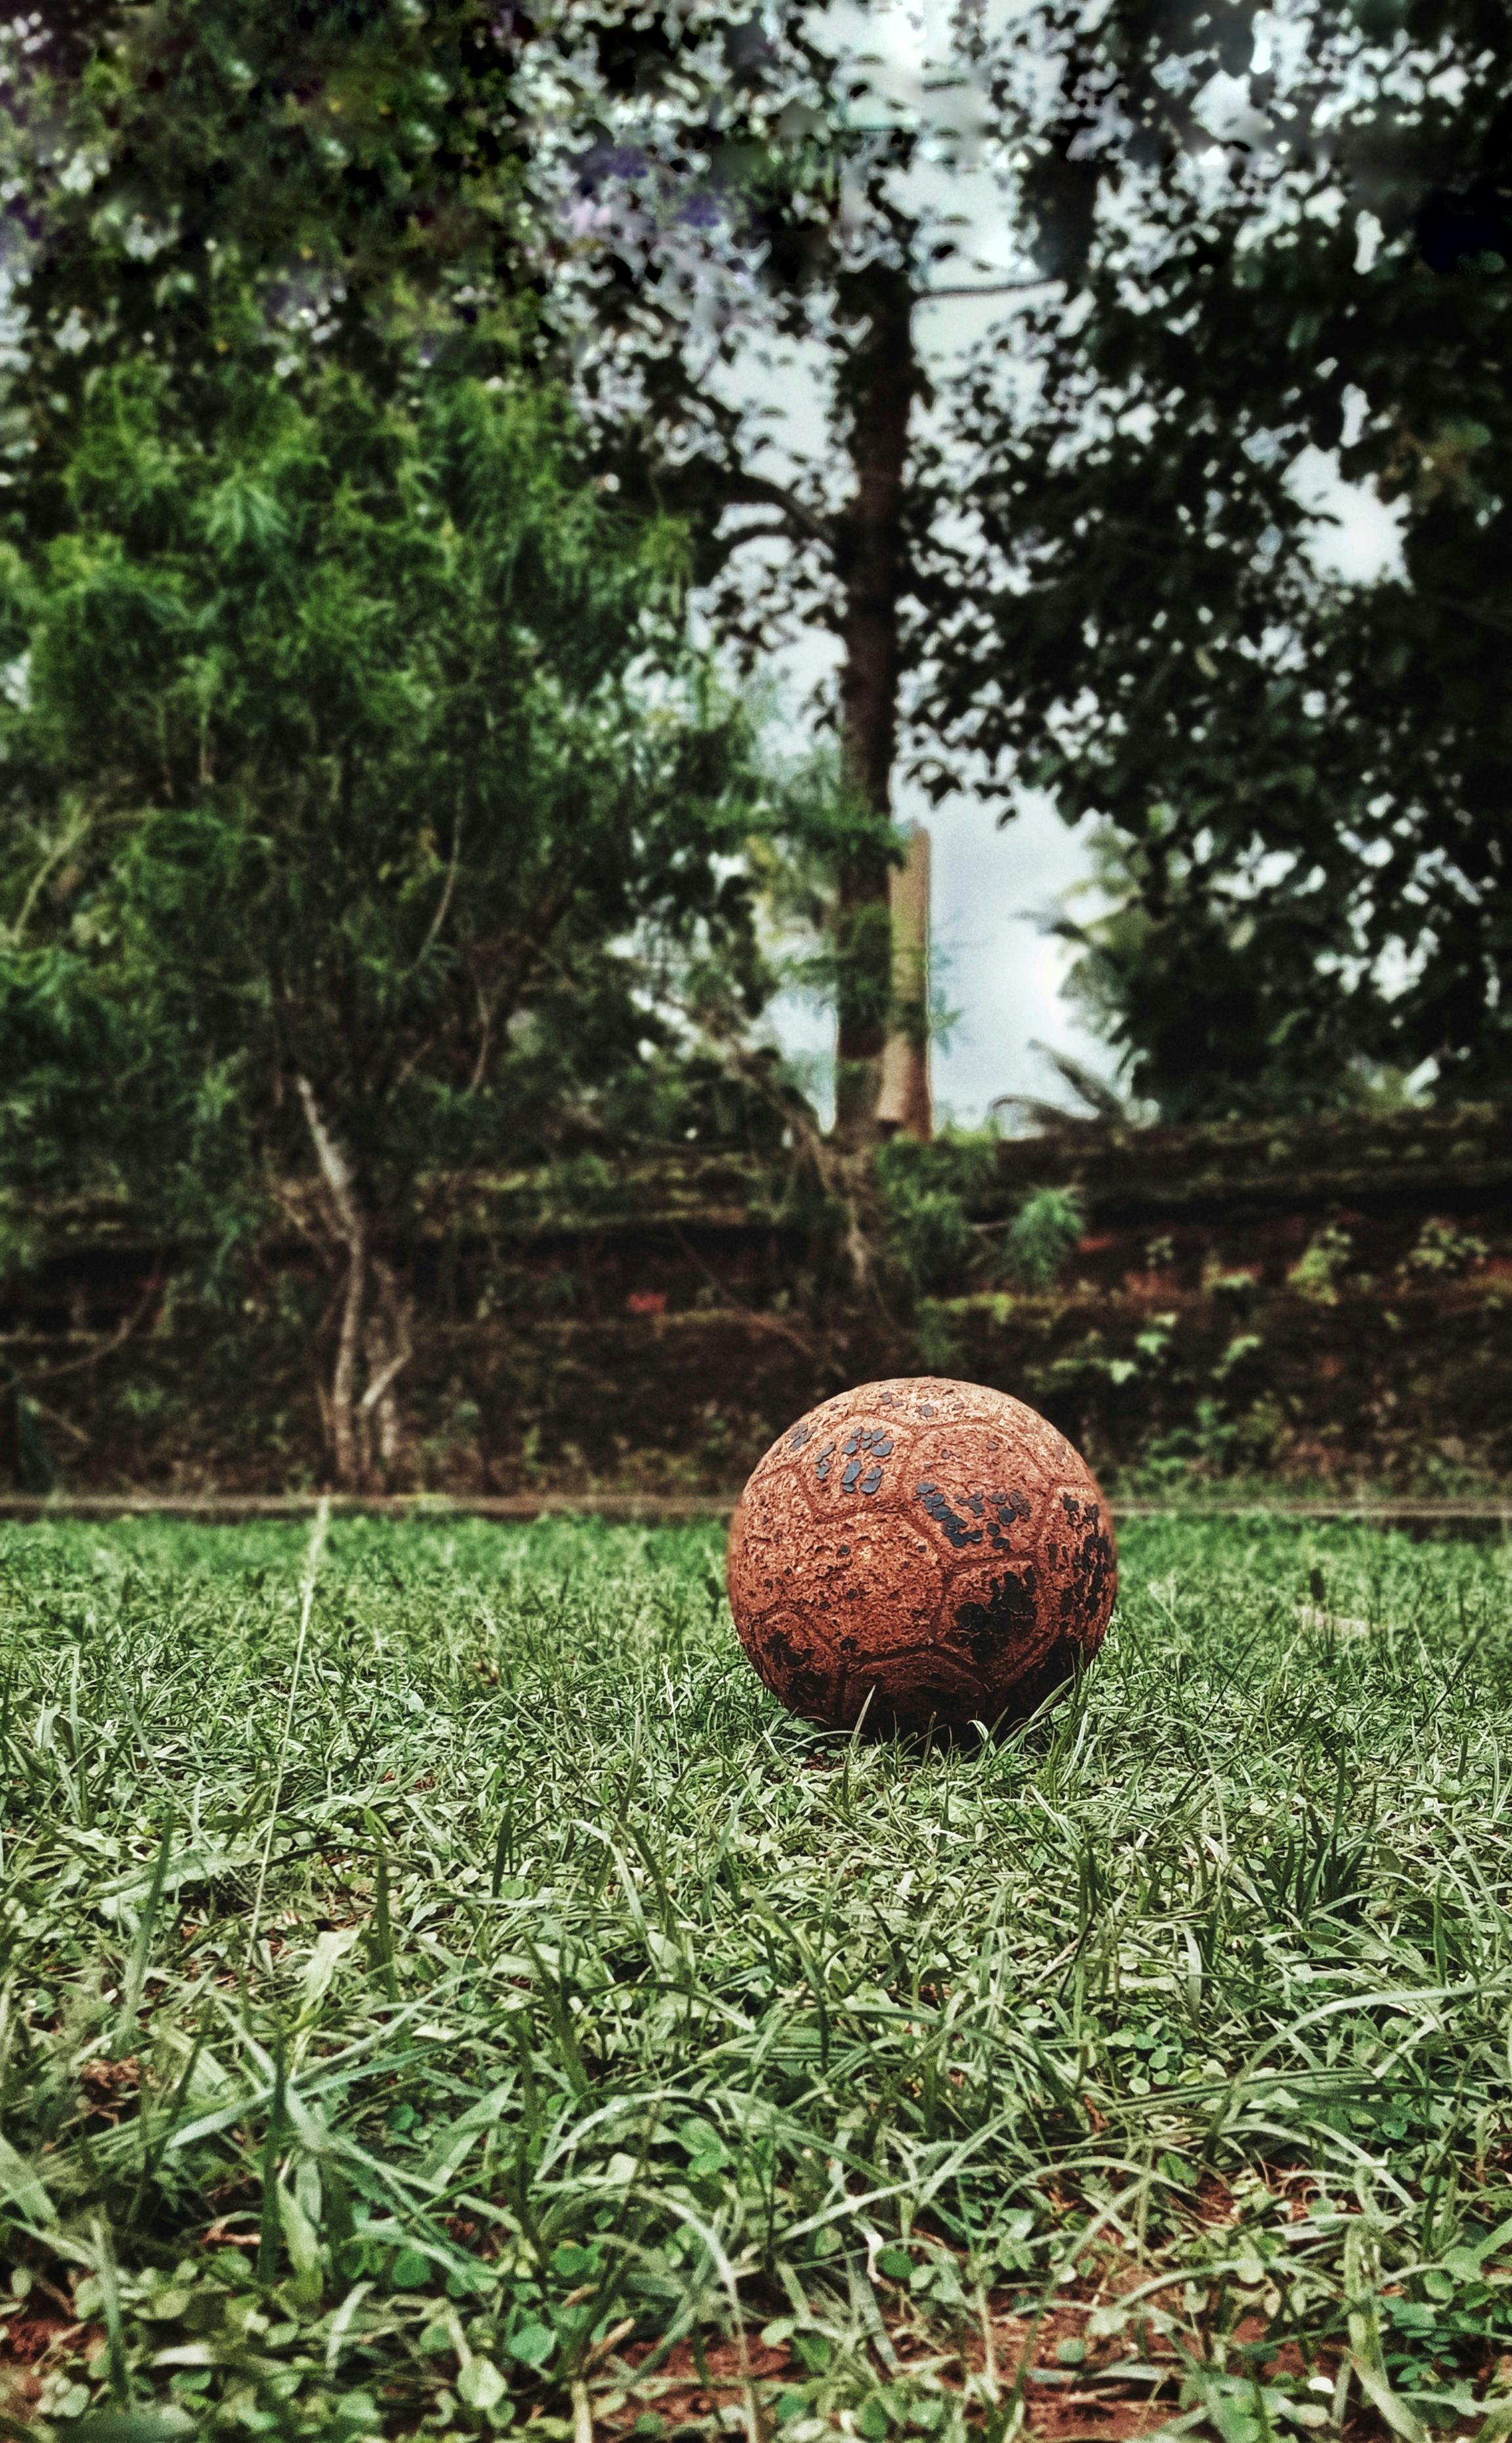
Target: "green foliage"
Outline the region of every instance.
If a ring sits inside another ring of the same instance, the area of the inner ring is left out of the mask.
[[[688,642],[684,538],[669,520],[627,516],[587,476],[560,393],[511,372],[428,371],[394,339],[382,373],[289,336],[275,357],[259,280],[220,244],[195,308],[209,349],[184,355],[173,285],[159,297],[164,344],[95,350],[55,422],[32,413],[37,329],[9,389],[31,452],[0,514],[0,1184],[28,1193],[121,1185],[155,1228],[207,1238],[228,1290],[242,1249],[277,1207],[345,1268],[327,1404],[342,1479],[400,1448],[393,1386],[410,1359],[409,1295],[391,1260],[399,1218],[421,1172],[541,1158],[566,1146],[727,1131],[780,1142],[783,1098],[731,1051],[771,988],[745,853],[752,834],[802,827],[808,809],[761,779],[749,722]],[[286,1183],[302,1171],[316,1193],[289,1203]]]
[[[1397,2421],[1501,2413],[1512,1978],[1501,1764],[1512,1720],[1512,1618],[1506,1553],[1338,1529],[1303,1533],[1256,1516],[1238,1526],[1167,1519],[1124,1531],[1122,1601],[1102,1661],[1058,1714],[999,1749],[932,1754],[817,1741],[774,1705],[738,1654],[724,1607],[716,1533],[337,1521],[321,1554],[296,1530],[87,1524],[0,1531],[0,1765],[7,1840],[0,2317],[59,2317],[37,2416],[44,2440],[89,2412],[169,2433],[368,2436],[392,2418],[443,2434],[535,2419],[558,2443],[574,2409],[649,2423],[680,2397],[641,2344],[762,2333],[761,2411],[826,2432],[965,2434],[1009,2407],[1012,2362],[967,2400],[950,2357],[980,2334],[984,2300],[1049,2321],[1042,2358],[1099,2398],[1163,2357],[1186,2432],[1234,2443],[1261,2385],[1272,2426],[1307,2425],[1320,2363],[1394,2396]],[[878,2366],[879,2324],[902,2363]]]
[[[150,9],[108,0],[82,9],[62,0],[42,24],[13,25],[4,36],[8,101],[0,149],[27,210],[8,219],[8,263],[24,344],[7,365],[11,468],[26,480],[9,508],[43,522],[61,484],[82,405],[100,369],[144,354],[168,372],[187,409],[209,430],[220,407],[218,351],[231,297],[264,369],[310,345],[384,381],[407,355],[490,375],[517,361],[534,312],[519,202],[520,128],[513,101],[510,25],[489,0],[309,0],[293,13],[241,0],[166,0]]]
[[[1106,825],[1093,838],[1094,873],[1050,928],[1079,953],[1067,977],[1066,997],[1119,1053],[1134,1094],[1148,1098],[1167,1123],[1336,1111],[1368,1104],[1389,1081],[1378,1056],[1390,1038],[1369,981],[1347,979],[1331,918],[1322,908],[1302,909],[1286,894],[1255,891],[1248,872],[1228,872],[1221,856],[1193,854],[1177,813],[1158,804],[1148,810],[1143,837],[1130,841]],[[1079,914],[1073,902],[1093,895],[1101,904],[1093,916]]]
[[[604,484],[647,520],[682,519],[708,624],[741,646],[747,670],[800,596],[809,613],[852,581],[858,555],[825,513],[794,513],[794,575],[770,559],[759,588],[721,579],[753,530],[724,511],[781,497],[762,471],[762,422],[730,407],[722,332],[744,321],[817,332],[838,366],[833,420],[842,444],[867,426],[869,390],[890,377],[909,398],[907,283],[877,248],[856,262],[848,231],[862,203],[896,242],[903,217],[883,214],[882,191],[912,144],[852,121],[847,79],[806,25],[774,12],[756,41],[744,10],[638,10],[583,0],[537,17],[484,0],[315,1],[292,28],[244,0],[169,0],[163,8],[108,7],[60,46],[17,40],[16,188],[37,197],[39,228],[20,249],[26,450],[65,458],[88,377],[138,346],[172,363],[203,428],[216,407],[204,345],[230,285],[246,292],[248,344],[267,365],[311,347],[388,388],[416,360],[500,378],[528,361],[574,379]],[[865,1038],[864,1058],[842,1063],[840,1103],[859,1085],[868,1123],[891,981],[886,769],[891,760],[898,654],[882,652],[883,692],[862,690],[843,726],[853,795],[867,812],[843,854],[830,963],[842,1032]],[[888,557],[898,559],[900,500],[874,486]],[[879,284],[892,311],[884,336],[871,330]],[[888,578],[883,615],[895,628],[898,581]],[[849,734],[873,704],[868,745]]]
[[[748,726],[685,644],[683,535],[664,516],[625,514],[590,482],[557,388],[531,375],[537,272],[523,276],[512,24],[482,0],[310,7],[290,26],[238,0],[170,0],[162,9],[104,9],[5,38],[14,80],[3,139],[28,213],[9,233],[13,328],[0,411],[0,652],[5,657],[1,1029],[17,1174],[53,1185],[126,1161],[219,1209],[302,1142],[296,1075],[307,1075],[368,1195],[391,1202],[417,1163],[548,1150],[558,1138],[782,1131],[711,1044],[690,1054],[688,1000],[747,1019],[767,990],[740,854],[773,806],[752,768]],[[128,1085],[133,1126],[99,1129],[81,1081],[107,1073]]]
[[[1004,1239],[1004,1255],[1010,1278],[1021,1289],[1032,1291],[1050,1288],[1060,1277],[1086,1227],[1082,1203],[1075,1190],[1047,1187],[1036,1191],[1024,1201]]]
[[[1511,285],[1490,237],[1421,254],[1410,231],[1434,184],[1504,183],[1507,27],[1478,0],[1319,17],[1270,97],[1285,145],[1193,146],[1208,80],[1249,68],[1254,12],[1233,0],[1175,39],[1129,0],[1083,19],[1049,0],[950,61],[983,95],[981,124],[1021,240],[1051,288],[944,398],[956,455],[908,427],[924,382],[909,348],[913,302],[946,267],[949,224],[921,221],[907,175],[916,152],[952,141],[877,92],[812,14],[770,11],[756,40],[744,11],[574,5],[535,19],[483,0],[314,0],[291,20],[236,0],[85,9],[71,1],[12,30],[5,171],[18,198],[7,253],[21,326],[0,434],[9,530],[29,544],[66,519],[66,471],[92,381],[140,349],[170,367],[202,432],[220,415],[219,351],[235,294],[243,346],[265,371],[312,345],[389,389],[418,360],[499,378],[552,353],[579,369],[601,475],[644,510],[680,512],[711,625],[753,661],[793,616],[837,622],[846,647],[845,748],[862,795],[885,801],[900,663],[918,677],[907,726],[925,786],[1038,778],[1070,817],[1110,820],[1126,859],[1120,907],[1089,941],[1082,978],[1141,1093],[1171,1117],[1321,1107],[1432,1065],[1437,1093],[1503,1094],[1509,1074],[1506,877],[1499,842],[1512,752],[1501,676],[1511,434],[1503,372]],[[887,995],[884,849],[873,836],[844,857],[830,961],[848,1050],[842,1100],[865,1097]],[[786,488],[767,469],[762,409],[733,407],[728,363],[754,332],[818,344],[833,371],[827,446]],[[1318,573],[1299,473],[1334,455],[1401,515],[1405,577],[1363,588]],[[851,505],[833,516],[834,450],[851,459]],[[764,555],[758,584],[735,574],[749,542]],[[1357,250],[1378,222],[1387,239],[1369,271]],[[1076,95],[1110,98],[1094,132]]]
[[[309,1163],[301,1077],[354,1164],[359,1197],[389,1214],[421,1167],[549,1149],[563,1127],[665,1126],[681,1021],[666,1013],[684,968],[729,952],[738,991],[759,998],[761,975],[738,852],[766,816],[738,709],[719,698],[683,642],[679,543],[671,528],[626,524],[573,471],[568,431],[551,396],[439,378],[387,403],[335,365],[284,386],[229,359],[213,441],[183,428],[163,375],[132,363],[94,384],[68,474],[69,525],[46,545],[0,564],[0,615],[13,678],[0,719],[6,833],[0,967],[9,1178],[32,1189],[115,1175],[157,1211],[238,1235],[266,1194],[267,1174]]]
[[[1487,1242],[1473,1232],[1464,1231],[1446,1219],[1433,1217],[1425,1222],[1415,1242],[1405,1258],[1401,1269],[1406,1278],[1421,1280],[1458,1277],[1472,1271],[1486,1259],[1490,1250]]]
[[[650,972],[637,928],[665,964],[728,939],[756,976],[742,880],[727,867],[762,812],[737,710],[719,701],[681,643],[678,541],[669,528],[626,526],[574,477],[564,424],[551,401],[459,378],[386,404],[335,366],[312,376],[302,395],[232,365],[212,446],[176,427],[162,377],[139,362],[96,383],[68,475],[71,524],[48,547],[0,567],[0,613],[17,678],[0,717],[7,817],[5,993],[11,1163],[59,1173],[113,1159],[142,1184],[197,1193],[302,1150],[295,1078],[305,1075],[374,1193],[389,1203],[420,1166],[529,1148],[575,1099],[586,1112],[644,1038],[668,1039],[637,1002]],[[92,1088],[103,1070],[128,1091],[102,1115]]]
[[[1334,1223],[1327,1223],[1314,1233],[1303,1256],[1287,1274],[1287,1285],[1300,1296],[1322,1304],[1337,1304],[1339,1293],[1339,1283],[1355,1254],[1350,1232]]]
[[[1171,1117],[1216,1117],[1351,1100],[1361,1071],[1425,1072],[1443,1101],[1512,1093],[1512,884],[1503,849],[1512,747],[1503,647],[1512,610],[1512,414],[1505,377],[1512,286],[1499,254],[1424,258],[1415,226],[1433,188],[1504,190],[1512,20],[1465,0],[1430,10],[1368,10],[1337,50],[1322,37],[1266,105],[1289,129],[1285,147],[1237,147],[1224,176],[1216,148],[1121,185],[1117,209],[1099,218],[1087,194],[1080,310],[1051,301],[980,362],[956,419],[984,542],[1018,579],[962,598],[943,653],[942,726],[993,761],[1003,788],[1027,776],[1054,792],[1066,817],[1111,823],[1124,862],[1114,922],[1093,929],[1084,978],[1138,1089]],[[1401,565],[1366,583],[1320,566],[1310,472],[1335,464],[1398,522]],[[1306,104],[1328,93],[1332,134],[1317,142]],[[1001,692],[981,688],[983,669],[1013,674]]]
[[[973,1203],[990,1193],[995,1182],[994,1140],[988,1136],[946,1135],[928,1147],[900,1136],[880,1148],[875,1156],[888,1259],[912,1293],[926,1295],[957,1285],[976,1268],[982,1254],[982,1238],[972,1217]]]

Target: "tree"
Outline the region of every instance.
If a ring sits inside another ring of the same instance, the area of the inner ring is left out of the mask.
[[[9,388],[22,490],[9,504],[13,525],[33,536],[67,515],[61,493],[83,392],[98,364],[132,348],[173,362],[185,412],[219,412],[210,338],[229,289],[253,300],[265,362],[314,344],[384,386],[416,355],[488,376],[574,344],[570,321],[534,319],[537,295],[561,269],[560,251],[521,202],[529,162],[538,206],[560,161],[544,86],[564,95],[567,151],[580,156],[600,104],[676,91],[681,104],[662,166],[688,173],[709,101],[720,59],[734,67],[740,126],[715,147],[704,192],[741,192],[725,264],[758,248],[788,327],[810,325],[815,279],[847,339],[837,405],[856,468],[854,499],[833,516],[782,503],[841,585],[847,780],[858,812],[836,874],[846,953],[836,961],[846,1109],[865,1134],[891,994],[885,826],[896,720],[902,482],[914,390],[906,215],[881,205],[896,245],[847,252],[839,174],[847,160],[881,193],[892,142],[845,137],[820,120],[794,144],[775,127],[795,76],[827,100],[829,64],[801,29],[769,43],[741,16],[708,10],[698,24],[643,18],[618,4],[575,6],[547,29],[481,0],[383,0],[360,12],[321,0],[288,24],[244,0],[169,0],[164,9],[64,12],[47,29],[12,30],[12,169],[28,203],[11,229],[27,353]],[[605,450],[600,468],[648,516],[673,506],[691,525],[701,578],[733,548],[717,531],[724,500],[778,502],[776,488],[727,450],[713,500],[711,459],[668,461],[665,416],[713,407],[713,391],[694,378],[658,256],[644,284],[657,403],[646,426]],[[520,64],[538,69],[522,106]],[[260,343],[245,319],[238,344]]]
[[[182,413],[215,413],[228,295],[241,291],[261,323],[269,359],[314,345],[384,385],[415,355],[453,354],[483,377],[516,361],[529,338],[531,280],[520,199],[523,145],[513,102],[512,12],[487,0],[306,0],[294,10],[268,9],[254,0],[167,0],[149,9],[126,0],[68,0],[0,29],[0,167],[6,175],[0,246],[24,348],[6,367],[9,427],[29,462],[21,504],[32,520],[46,514],[93,370],[137,352],[174,370]]]
[[[1006,286],[1077,278],[1103,192],[1132,159],[1193,140],[1205,83],[1250,57],[1254,0],[1217,0],[1199,19],[1126,0],[1091,13],[1046,0],[993,29],[984,16],[953,17],[901,77],[883,55],[906,19],[886,7],[851,25],[801,0],[734,10],[718,0],[647,9],[628,0],[572,0],[542,21],[462,0],[383,0],[357,15],[329,0],[301,11],[292,37],[246,0],[168,0],[161,10],[110,9],[53,72],[36,127],[64,115],[88,176],[58,179],[22,285],[31,340],[30,404],[61,400],[64,424],[90,358],[133,327],[155,346],[166,294],[190,358],[222,265],[258,284],[269,327],[314,326],[321,346],[388,369],[415,341],[486,373],[488,349],[527,344],[519,299],[536,301],[527,345],[571,362],[605,477],[648,514],[672,507],[687,522],[705,610],[720,641],[754,662],[797,621],[829,627],[839,646],[836,704],[847,788],[863,820],[837,874],[838,1114],[841,1138],[861,1149],[870,1140],[892,990],[885,828],[900,751],[938,795],[972,768],[946,745],[936,643],[972,612],[981,559],[940,544],[959,503],[923,417],[932,401],[915,325],[920,300],[974,280],[972,236],[957,226],[962,173],[975,160],[1018,228]],[[775,341],[818,358],[829,430],[794,472],[774,463],[761,407],[741,390],[755,354]],[[32,167],[56,138],[33,138]]]
[[[1094,839],[1094,875],[1084,890],[1102,902],[1096,914],[1079,915],[1075,892],[1050,928],[1077,950],[1065,990],[1089,1025],[1114,1047],[1133,1099],[1171,1122],[1338,1109],[1391,1088],[1384,1013],[1367,980],[1341,988],[1330,896],[1321,891],[1312,907],[1301,891],[1273,893],[1256,886],[1253,872],[1203,864],[1165,838],[1153,813],[1144,838],[1129,841],[1109,824]],[[1103,1117],[1116,1115],[1119,1098],[1110,1095]]]
[[[1348,1099],[1374,1065],[1430,1075],[1440,1096],[1512,1092],[1512,715],[1502,670],[1512,615],[1512,415],[1508,409],[1512,40],[1504,13],[1460,0],[1417,0],[1310,24],[1318,46],[1230,105],[1245,143],[1162,156],[1088,219],[1073,293],[1018,318],[1011,393],[1003,352],[983,355],[956,420],[976,582],[940,592],[940,714],[955,749],[1052,789],[1067,820],[1102,819],[1118,842],[1114,912],[1091,932],[1083,976],[1138,1087],[1172,1114],[1195,1116]],[[1306,475],[1336,460],[1343,476],[1394,505],[1401,566],[1365,583],[1321,565]]]
[[[961,716],[963,697],[984,678],[969,652],[1001,577],[999,534],[961,536],[959,466],[940,445],[940,423],[970,421],[956,368],[926,365],[916,326],[918,306],[934,295],[1016,289],[1064,300],[1080,285],[1100,211],[1135,175],[1209,145],[1202,96],[1250,64],[1263,14],[1249,0],[1217,0],[1200,12],[1120,0],[1089,10],[1050,0],[1013,12],[965,11],[921,22],[885,6],[856,15],[789,4],[734,15],[710,3],[662,11],[592,1],[561,11],[597,72],[578,84],[563,138],[569,266],[548,291],[548,317],[586,306],[585,391],[601,390],[604,463],[631,496],[676,502],[694,524],[698,569],[720,634],[755,658],[792,616],[830,628],[840,645],[836,707],[848,785],[863,803],[885,812],[900,762],[937,797],[993,771],[1000,743]],[[870,1135],[889,981],[884,865],[876,857],[841,875],[838,1103],[841,1134],[863,1146]],[[780,339],[822,358],[829,413],[825,439],[792,473],[775,471],[761,404],[737,379],[755,353]],[[1003,220],[994,270],[983,273],[963,201],[969,171]],[[1341,64],[1321,20],[1308,49],[1306,101],[1314,113],[1338,83]],[[915,50],[902,69],[884,55],[899,39]],[[582,141],[584,101],[596,102],[591,141]],[[538,193],[542,147],[534,144],[528,178]]]
[[[911,125],[858,120],[852,102],[865,74],[827,43],[818,12],[805,8],[736,12],[718,6],[661,13],[591,6],[565,10],[559,39],[578,61],[578,81],[556,142],[534,147],[531,190],[557,233],[546,317],[577,346],[577,390],[598,436],[598,465],[627,501],[675,507],[693,534],[693,570],[717,635],[750,668],[797,623],[822,623],[838,638],[837,708],[843,786],[863,819],[834,876],[838,1136],[858,1149],[870,1143],[893,986],[888,895],[888,838],[898,743],[912,426],[923,384],[914,341],[912,307],[933,250],[920,217],[897,191],[920,140]],[[730,389],[753,344],[819,343],[828,358],[829,450],[792,482],[774,473],[761,420]],[[522,82],[557,72],[557,52],[523,57]],[[755,582],[737,565],[754,545],[765,555]],[[847,470],[839,487],[825,458]]]
[[[91,382],[61,484],[67,515],[51,540],[0,561],[0,793],[5,817],[0,951],[1,1166],[14,1189],[118,1184],[161,1222],[209,1230],[220,1259],[280,1205],[339,1254],[339,1290],[324,1398],[335,1474],[349,1484],[399,1455],[396,1386],[411,1346],[401,1241],[418,1181],[453,1164],[519,1159],[676,1057],[689,1038],[677,980],[711,961],[753,1007],[763,989],[743,842],[781,817],[754,774],[746,724],[686,645],[682,540],[671,524],[627,520],[574,469],[571,423],[552,395],[446,377],[387,399],[334,362],[278,380],[229,347],[214,418],[179,417],[173,373],[138,356]]]

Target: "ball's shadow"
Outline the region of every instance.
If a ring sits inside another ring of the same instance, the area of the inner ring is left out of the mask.
[[[1012,1706],[990,1723],[936,1713],[900,1712],[881,1702],[882,1691],[876,1689],[858,1722],[848,1729],[815,1730],[812,1739],[832,1756],[853,1740],[869,1746],[888,1744],[920,1756],[943,1754],[965,1754],[998,1750],[1025,1735],[1076,1691],[1088,1667],[1079,1642],[1062,1637],[1038,1667],[1028,1673],[1014,1685]]]

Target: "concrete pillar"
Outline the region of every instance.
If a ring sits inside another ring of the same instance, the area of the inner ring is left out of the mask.
[[[902,1133],[927,1143],[933,1135],[929,1045],[930,837],[921,825],[910,827],[906,861],[890,872],[890,898],[893,953],[894,1023],[884,1046],[877,1117],[883,1134]]]

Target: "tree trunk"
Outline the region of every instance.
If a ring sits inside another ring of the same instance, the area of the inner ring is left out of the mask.
[[[322,1401],[336,1479],[341,1490],[364,1490],[373,1474],[374,1436],[385,1469],[392,1470],[401,1456],[400,1423],[394,1385],[412,1353],[412,1302],[401,1295],[392,1268],[373,1253],[371,1232],[350,1159],[322,1111],[308,1078],[295,1080],[330,1206],[332,1227],[348,1253],[337,1352],[329,1387]],[[367,1386],[358,1392],[358,1368],[365,1360]]]
[[[920,379],[912,335],[913,285],[907,269],[876,261],[843,278],[839,291],[840,317],[860,329],[843,370],[840,387],[853,476],[852,499],[837,523],[837,568],[843,589],[841,701],[843,770],[852,799],[871,813],[889,816],[896,744],[899,674],[899,601],[904,572],[902,520],[911,413]],[[874,1142],[893,976],[888,859],[881,846],[851,853],[838,876],[836,1136],[844,1147],[857,1151]]]
[[[376,1428],[378,1458],[391,1475],[402,1456],[402,1438],[395,1383],[412,1354],[413,1300],[401,1295],[392,1266],[375,1258],[373,1267],[378,1285],[378,1311],[369,1321],[366,1343],[369,1375],[357,1418],[365,1438],[361,1462],[368,1473],[373,1463],[372,1435]]]

